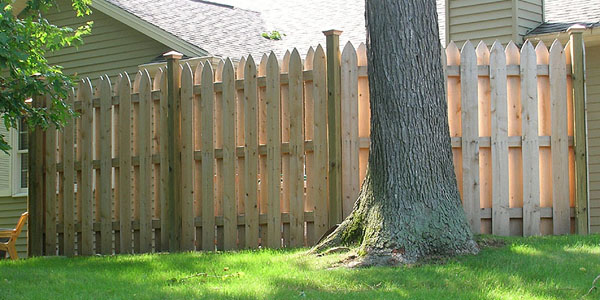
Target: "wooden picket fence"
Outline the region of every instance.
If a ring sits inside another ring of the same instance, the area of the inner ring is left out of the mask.
[[[147,70],[139,72],[132,83],[125,72],[114,85],[107,76],[101,77],[94,88],[88,78],[80,80],[77,92],[67,99],[81,116],[61,130],[32,130],[31,169],[30,207],[36,212],[32,219],[30,242],[33,255],[82,255],[162,251],[295,247],[312,245],[330,228],[332,207],[338,205],[344,216],[350,213],[366,171],[369,148],[370,120],[366,49],[362,43],[356,50],[349,42],[341,54],[339,79],[341,115],[338,126],[341,134],[341,202],[334,201],[328,179],[331,174],[328,133],[328,77],[326,52],[321,46],[309,50],[303,61],[296,49],[279,60],[274,54],[263,56],[257,65],[251,55],[235,64],[228,58],[214,67],[208,62],[194,67],[186,64],[180,69],[177,56],[169,59],[169,68],[160,70],[152,80]],[[468,41],[460,51],[452,42],[445,50],[449,126],[459,187],[468,219],[474,232],[507,235],[561,234],[570,232],[573,197],[572,111],[569,70],[570,50],[555,42],[549,52],[543,42],[534,47],[528,42],[520,50],[511,42],[505,49],[498,43],[489,48],[481,42],[476,48]],[[42,106],[45,98],[40,96],[33,105]]]

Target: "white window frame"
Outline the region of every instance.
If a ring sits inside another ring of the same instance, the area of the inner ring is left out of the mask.
[[[12,128],[10,129],[11,141],[11,148],[12,172],[12,193],[13,197],[17,197],[24,196],[28,195],[28,188],[21,188],[21,162],[22,156],[28,154],[28,149],[24,150],[19,150],[19,138],[20,134],[19,129]]]

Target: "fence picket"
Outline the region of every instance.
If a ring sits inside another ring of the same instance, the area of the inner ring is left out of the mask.
[[[45,147],[44,151],[45,159],[45,194],[46,192],[45,218],[44,216],[46,230],[45,231],[45,255],[53,256],[58,254],[56,252],[57,246],[57,234],[56,230],[57,216],[56,205],[57,207],[57,174],[56,170],[57,154],[57,131],[55,125],[50,125],[45,131]],[[49,109],[52,105],[51,98],[47,96],[43,98],[46,102],[44,105]]]
[[[358,81],[358,100],[359,104],[358,113],[358,120],[359,124],[358,133],[360,139],[370,139],[370,124],[371,126],[370,117],[371,116],[369,99],[370,97],[368,76],[359,76]],[[369,145],[364,146],[360,146],[359,155],[359,171],[360,175],[359,180],[359,187],[362,183],[366,175],[369,152]],[[357,63],[359,67],[367,67],[367,58],[366,45],[362,42],[357,49]]]
[[[360,187],[360,178],[359,155],[360,148],[359,133],[358,82],[358,62],[356,50],[349,41],[344,48],[341,57],[341,103],[342,161],[342,206],[344,218],[350,214],[353,208],[354,203],[357,198]]]
[[[112,254],[112,243],[113,239],[112,232],[112,146],[112,130],[111,126],[112,110],[112,86],[109,77],[105,75],[100,79],[99,86],[100,105],[99,114],[99,119],[95,121],[99,134],[97,138],[99,151],[97,154],[100,161],[99,180],[100,185],[95,187],[99,190],[99,199],[100,203],[99,207],[100,235],[100,247],[97,246],[97,252],[107,255]]]
[[[480,208],[488,209],[492,209],[493,198],[492,148],[487,145],[479,148],[479,182]],[[490,78],[489,73],[484,76],[477,76],[478,86],[478,113],[479,137],[490,137],[491,143],[492,127],[492,106],[491,97]],[[476,47],[477,61],[477,66],[490,66],[490,52],[486,44],[481,40]],[[480,228],[482,233],[492,233],[492,218],[488,219],[482,219]]]
[[[63,129],[63,142],[62,146],[63,150],[63,156],[62,160],[63,164],[63,178],[62,182],[63,188],[63,220],[64,224],[63,231],[63,240],[64,242],[63,247],[64,255],[68,257],[74,256],[75,252],[75,223],[74,219],[75,215],[74,210],[75,206],[74,175],[74,138],[75,118],[69,118]],[[74,99],[74,91],[71,89],[65,103],[70,107],[73,107]]]
[[[181,147],[182,181],[182,192],[181,196],[182,208],[182,229],[181,250],[186,251],[194,250],[195,237],[194,214],[194,167],[194,148],[195,150],[193,133],[194,129],[193,115],[194,113],[193,74],[190,65],[186,62],[181,73]]]
[[[313,86],[312,79],[304,81],[304,111],[305,113],[304,120],[305,140],[314,140],[314,113]],[[304,211],[314,212],[314,207],[315,207],[313,199],[315,184],[315,180],[313,179],[314,171],[314,151],[307,151],[305,153],[305,171],[306,175],[305,192],[306,197],[304,205]],[[311,246],[316,243],[315,232],[314,219],[313,222],[306,222],[306,245]],[[313,70],[314,50],[311,46],[306,55],[304,62],[304,68],[306,71]]]
[[[461,112],[460,77],[454,76],[452,77],[448,76],[446,80],[447,94],[446,94],[448,109],[448,121],[450,136],[453,137],[458,137],[462,135]],[[452,148],[454,167],[458,189],[462,199],[464,199],[463,190],[462,163],[462,149],[457,147]],[[460,67],[460,51],[454,42],[451,42],[445,49],[446,55],[446,70],[450,67]]]
[[[215,223],[214,184],[215,165],[214,160],[214,135],[213,131],[214,121],[214,97],[213,70],[209,61],[203,66],[202,73],[201,98],[201,109],[202,137],[202,237],[202,250],[215,251]]]
[[[131,115],[132,111],[131,98],[131,83],[128,75],[125,71],[121,76],[119,84],[119,93],[118,126],[119,174],[118,195],[120,222],[120,253],[131,253],[132,249],[131,204],[131,192],[132,194],[131,181],[132,168],[131,161]]]
[[[298,50],[294,49],[290,57],[289,68],[289,96],[290,132],[290,167],[289,165],[290,181],[289,187],[290,195],[289,201],[290,229],[290,240],[289,245],[292,247],[301,247],[304,243],[304,141],[305,141],[303,129],[304,129],[303,94],[303,79],[302,74],[303,68],[301,59]]]
[[[491,145],[493,182],[492,187],[493,196],[492,201],[492,234],[496,235],[507,236],[510,234],[509,227],[509,173],[508,150],[508,131],[507,100],[506,59],[505,52],[502,46],[499,42],[495,42],[492,46],[490,56],[490,77],[491,99]]]
[[[313,63],[313,91],[314,111],[313,115],[314,119],[313,145],[314,153],[314,167],[313,171],[314,187],[312,196],[314,205],[314,219],[315,226],[314,237],[314,241],[318,241],[329,228],[328,222],[327,203],[327,188],[328,170],[327,147],[327,107],[326,58],[324,50],[320,44],[315,51]]]
[[[214,145],[215,149],[223,149],[223,133],[222,121],[223,103],[222,90],[220,91],[215,91],[214,104]],[[214,200],[215,212],[215,216],[223,217],[223,156],[215,157],[216,164],[215,171],[215,196]],[[222,224],[216,224],[217,234],[217,250],[221,251],[224,247],[224,229]],[[214,71],[214,82],[222,82],[222,74],[224,65],[224,61],[220,58]]]
[[[244,187],[245,193],[245,237],[245,248],[254,248],[258,247],[259,229],[258,176],[258,122],[257,115],[258,111],[257,100],[257,74],[256,65],[252,56],[248,56],[244,69],[244,107],[245,125],[244,123],[245,145],[244,151],[245,161]]]
[[[236,103],[235,98],[236,94],[235,85],[235,76],[233,64],[231,60],[227,59],[224,64],[222,76],[223,87],[222,102],[222,122],[223,176],[223,210],[224,224],[223,228],[224,232],[223,250],[229,250],[236,249],[237,237],[237,216],[236,193],[236,167],[237,163],[236,146]]]
[[[468,40],[464,45],[461,52],[461,63],[460,67],[461,81],[461,93],[462,145],[463,197],[463,204],[472,232],[476,234],[480,232],[480,226],[481,222],[480,218],[479,171],[479,143],[478,120],[478,101],[477,97],[478,93],[477,80],[477,60],[474,47]]]
[[[168,207],[167,201],[168,189],[168,175],[169,171],[168,160],[168,147],[167,138],[169,134],[168,127],[168,103],[167,86],[168,82],[166,70],[160,70],[159,84],[160,88],[159,111],[159,142],[160,165],[159,174],[161,186],[159,192],[159,199],[161,223],[160,242],[160,247],[163,251],[169,248],[169,236],[167,231]]]
[[[280,201],[281,179],[281,119],[280,112],[281,108],[279,66],[277,58],[272,51],[268,59],[266,69],[266,84],[267,142],[267,197],[267,246],[275,249],[281,247],[281,205]]]
[[[258,131],[259,147],[267,144],[267,130],[266,101],[267,103],[266,94],[266,87],[261,85],[258,89]],[[260,182],[259,189],[259,214],[267,214],[267,210],[268,204],[267,205],[268,195],[267,156],[263,154],[260,154],[259,159],[259,178]],[[265,247],[267,244],[267,224],[259,224],[259,237],[261,246]],[[268,57],[265,53],[264,53],[258,66],[258,77],[265,77]]]
[[[78,201],[78,221],[81,222],[81,243],[78,243],[78,253],[82,255],[88,256],[93,254],[93,217],[92,213],[93,209],[92,202],[93,197],[92,190],[92,134],[93,115],[92,96],[92,86],[89,79],[85,78],[80,81],[78,92],[78,99],[81,103],[81,107],[80,128],[77,139],[78,143],[79,159],[81,163],[81,178],[78,178],[78,197],[80,201]]]
[[[245,131],[244,126],[245,124],[244,89],[236,89],[235,93],[236,109],[236,147],[244,147],[245,143],[244,136]],[[245,163],[245,157],[237,157],[236,187],[237,187],[236,201],[237,205],[237,215],[244,215],[245,211],[245,198],[246,190],[244,189]],[[245,225],[238,223],[237,228],[237,232],[238,240],[237,245],[238,249],[245,247],[246,243]],[[239,61],[235,70],[236,80],[244,80],[244,76],[246,60],[244,56]]]
[[[280,208],[280,213],[289,213],[290,209],[290,153],[283,152],[281,155],[281,162],[282,174],[281,185]],[[281,108],[281,143],[290,143],[290,114],[289,83],[282,82],[280,86]],[[285,53],[280,66],[280,73],[283,74],[288,73],[288,80],[289,78],[289,68],[290,52],[288,49]],[[283,225],[283,247],[290,247],[290,224],[286,222]]]
[[[540,235],[540,204],[539,199],[540,195],[539,186],[540,179],[539,168],[538,107],[537,80],[537,68],[535,51],[531,42],[526,41],[521,50],[520,63],[520,79],[522,114],[522,129],[523,193],[523,236]]]
[[[553,226],[553,234],[566,234],[570,232],[569,188],[569,172],[568,150],[567,122],[566,67],[563,48],[559,41],[555,40],[550,49],[549,62],[550,66],[549,70],[552,132],[551,137],[552,171],[553,176],[552,180]]]
[[[194,192],[195,197],[194,202],[194,214],[195,218],[201,218],[202,214],[203,199],[202,186],[203,188],[202,164],[202,160],[196,160],[194,166],[195,171],[194,174],[195,176],[194,183],[195,181]],[[202,100],[201,95],[196,94],[194,100],[193,109],[194,107],[194,139],[195,151],[202,151],[202,132],[203,134],[202,125],[202,120],[201,116],[202,112]],[[194,71],[194,85],[198,85],[201,84],[202,80],[203,63],[199,62]],[[196,250],[202,250],[202,225],[195,227],[196,233]]]
[[[523,180],[522,176],[523,172],[522,149],[522,144],[521,147],[509,147],[508,152],[509,174],[508,172],[509,188],[509,208],[523,208]],[[520,78],[517,76],[507,76],[507,81],[508,133],[509,139],[512,137],[522,137],[522,109],[520,93]],[[520,55],[518,47],[512,42],[509,42],[505,50],[507,67],[520,64]],[[522,219],[512,218],[509,221],[509,234],[522,236],[523,226]]]
[[[138,186],[142,186],[136,194],[139,213],[139,223],[140,249],[141,253],[147,253],[151,251],[152,247],[152,229],[151,224],[152,220],[151,199],[151,191],[149,187],[151,186],[152,164],[151,139],[151,120],[152,114],[151,110],[152,106],[151,88],[152,84],[147,70],[143,70],[141,76],[139,86],[139,104],[137,120],[137,153],[139,157],[139,179]]]

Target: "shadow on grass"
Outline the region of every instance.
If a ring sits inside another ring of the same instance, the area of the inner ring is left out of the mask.
[[[443,264],[431,264],[415,267],[352,269],[325,269],[321,259],[299,255],[298,250],[278,251],[249,251],[213,254],[196,253],[78,258],[38,258],[14,262],[0,262],[0,299],[133,299],[258,299],[494,299],[503,298],[574,299],[582,296],[589,288],[594,277],[600,273],[600,236],[508,239],[505,247],[483,249],[479,255],[454,258]],[[171,283],[172,278],[180,279],[198,273],[205,273],[209,276],[192,277],[179,283]],[[596,292],[587,298],[592,299],[600,294]],[[236,273],[244,274],[239,276],[222,276]]]

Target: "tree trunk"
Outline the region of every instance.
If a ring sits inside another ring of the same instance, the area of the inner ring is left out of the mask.
[[[478,248],[473,239],[462,208],[453,166],[451,143],[449,134],[447,110],[435,0],[366,0],[366,13],[368,56],[368,67],[371,101],[371,145],[368,171],[353,211],[335,231],[313,248],[314,253],[341,244],[360,243],[359,254],[359,265],[391,265],[409,263],[431,256],[477,253]]]

